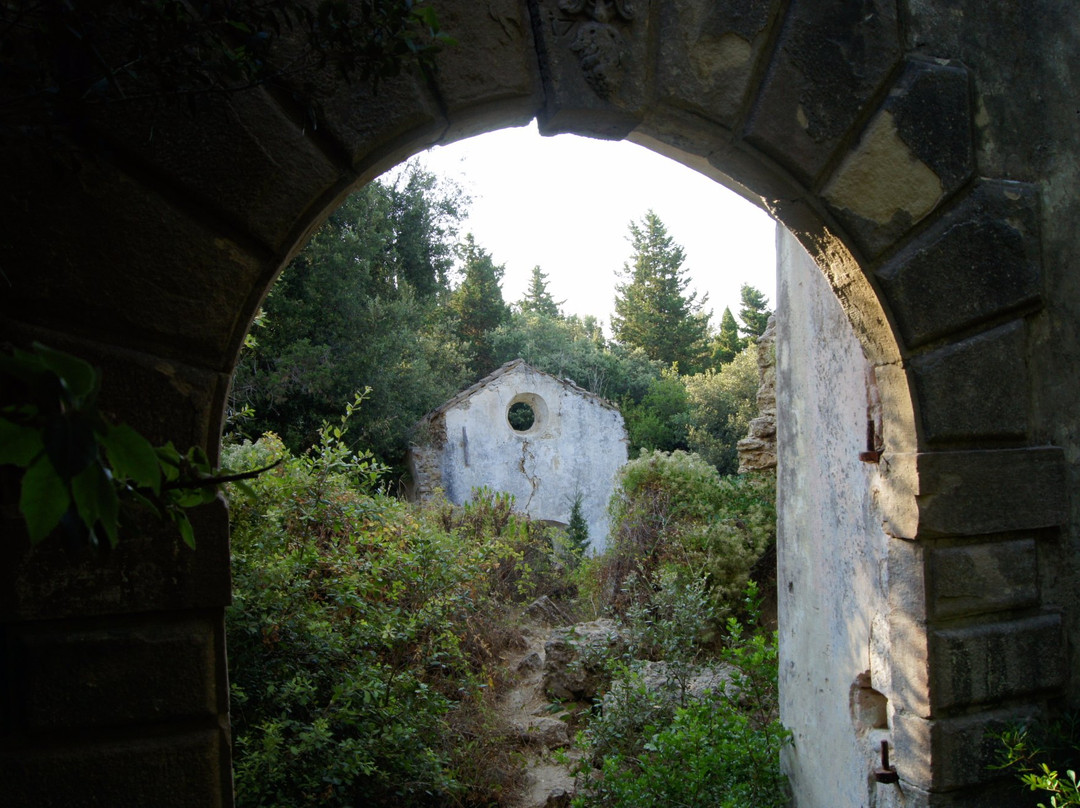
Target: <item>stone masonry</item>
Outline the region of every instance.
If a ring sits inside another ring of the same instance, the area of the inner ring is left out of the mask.
[[[748,436],[738,442],[739,473],[775,469],[777,464],[776,425],[777,416],[776,401],[776,319],[774,314],[769,319],[766,329],[757,341],[757,359],[759,383],[756,399],[758,414],[750,423]]]
[[[573,503],[580,495],[582,515],[588,523],[590,546],[599,551],[606,543],[609,525],[608,504],[615,487],[618,470],[626,463],[628,440],[619,408],[569,381],[538,371],[519,359],[507,363],[424,417],[416,431],[427,439],[410,447],[410,463],[417,495],[423,499],[439,488],[452,503],[463,504],[472,498],[474,489],[483,488],[514,495],[516,508],[536,519],[568,524]],[[534,418],[527,428],[517,429],[509,421],[509,411],[515,406],[528,406]]]
[[[154,440],[216,452],[231,373],[252,318],[281,268],[348,192],[427,146],[538,118],[541,131],[629,140],[695,167],[769,211],[807,251],[844,314],[876,390],[881,422],[869,461],[866,405],[833,408],[829,383],[788,388],[798,414],[823,409],[841,417],[833,438],[845,473],[834,476],[836,508],[863,501],[858,475],[871,475],[880,551],[873,559],[884,607],[860,584],[813,609],[792,610],[806,636],[851,636],[852,647],[826,648],[821,674],[848,687],[864,719],[885,696],[885,719],[823,728],[824,705],[811,697],[792,700],[784,718],[806,745],[841,744],[835,755],[789,769],[799,808],[837,807],[814,795],[864,793],[874,773],[861,751],[860,725],[887,733],[900,784],[875,791],[878,807],[901,798],[907,808],[1002,805],[1000,784],[986,768],[985,730],[1080,701],[1080,449],[1080,234],[1080,125],[1080,7],[1060,0],[988,3],[983,0],[642,0],[488,0],[445,0],[435,8],[453,39],[431,77],[406,71],[377,86],[321,67],[242,92],[211,94],[192,105],[141,93],[137,75],[116,103],[79,105],[80,94],[64,96],[63,116],[18,94],[6,69],[0,82],[0,341],[20,346],[38,340],[86,358],[104,371],[101,407]],[[9,805],[226,806],[233,804],[224,610],[230,599],[227,513],[221,502],[197,515],[195,552],[152,524],[137,529],[109,554],[72,554],[52,542],[31,549],[23,531],[9,474],[0,488],[0,782]],[[778,583],[801,599],[821,562],[796,552]],[[805,491],[818,466],[785,463],[781,438],[780,490]],[[6,25],[4,54],[32,53],[34,30]],[[851,668],[871,637],[870,679]],[[802,650],[787,644],[780,667],[801,669]],[[781,503],[781,518],[798,522],[798,498]]]

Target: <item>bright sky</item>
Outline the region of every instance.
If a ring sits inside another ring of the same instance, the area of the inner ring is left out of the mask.
[[[465,227],[506,271],[503,282],[504,297],[509,303],[519,300],[526,290],[533,266],[538,264],[548,276],[549,291],[565,313],[596,316],[609,323],[617,274],[631,255],[628,226],[651,209],[662,219],[674,241],[685,249],[691,289],[708,295],[707,310],[713,311],[715,327],[726,305],[738,314],[740,285],[747,282],[761,290],[775,307],[774,222],[765,213],[716,182],[672,160],[631,143],[602,141],[568,135],[541,138],[534,123],[527,127],[502,130],[434,149],[418,157],[431,172],[455,179],[473,199]]]

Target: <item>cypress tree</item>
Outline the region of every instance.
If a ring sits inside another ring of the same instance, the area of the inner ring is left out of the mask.
[[[561,303],[556,303],[548,291],[547,276],[541,269],[539,265],[535,265],[532,271],[529,288],[519,304],[522,312],[527,313],[532,313],[554,318],[559,318]]]
[[[682,247],[676,244],[657,215],[651,209],[641,221],[630,223],[631,242],[634,252],[631,261],[624,265],[622,273],[625,282],[618,285],[612,327],[616,340],[628,348],[640,347],[650,358],[669,366],[677,363],[682,374],[700,371],[707,361],[708,314],[701,311],[705,298],[699,304],[696,293],[685,293],[690,280],[683,265],[685,253]]]
[[[741,306],[739,316],[743,324],[741,328],[745,336],[754,341],[764,333],[768,320],[772,313],[768,308],[768,302],[763,293],[759,290],[747,284],[743,284],[741,288]]]
[[[725,307],[721,320],[719,331],[716,335],[713,342],[713,361],[717,366],[726,364],[732,361],[735,357],[746,345],[747,341],[739,336],[738,325],[729,307]]]

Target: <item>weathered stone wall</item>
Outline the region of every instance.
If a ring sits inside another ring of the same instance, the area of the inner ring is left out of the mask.
[[[757,359],[759,383],[756,399],[758,414],[749,424],[748,436],[737,443],[739,462],[738,473],[773,469],[777,466],[776,351],[776,319],[774,314],[769,319],[766,329],[757,342]]]
[[[79,354],[105,369],[101,401],[107,412],[160,440],[215,451],[230,374],[250,321],[279,269],[348,191],[427,145],[538,118],[542,130],[629,139],[687,163],[773,212],[817,261],[863,348],[881,399],[878,506],[886,533],[893,742],[907,806],[1001,805],[986,769],[985,729],[1080,695],[1080,496],[1080,300],[1080,194],[1080,125],[1080,7],[1060,0],[992,4],[981,0],[791,0],[564,3],[559,0],[445,0],[438,14],[456,41],[430,79],[406,72],[372,87],[327,68],[244,93],[207,96],[196,110],[132,91],[122,103],[65,106],[62,119],[30,103],[0,125],[0,339],[23,345],[36,339]],[[223,610],[229,599],[227,526],[223,506],[210,507],[199,517],[197,552],[148,526],[106,557],[72,556],[55,547],[29,548],[10,486],[4,486],[0,577],[0,782],[14,805],[227,805],[231,803]],[[821,771],[800,769],[796,785],[840,778],[841,757]],[[131,697],[141,687],[171,693],[162,701]]]
[[[785,751],[784,765],[796,788],[795,806],[879,806],[895,786],[876,786],[871,775],[878,763],[880,740],[891,740],[885,699],[891,695],[887,628],[888,542],[873,492],[880,481],[877,465],[859,460],[866,445],[868,363],[859,342],[819,269],[796,241],[782,228],[777,236],[779,324],[777,328],[778,562],[777,584],[780,640],[781,719],[793,734],[793,745]],[[894,754],[894,763],[902,772],[906,761]]]
[[[413,449],[414,467],[430,469],[418,482],[420,487],[431,490],[436,477],[449,501],[461,504],[470,500],[474,489],[481,487],[514,495],[518,509],[537,519],[568,523],[575,498],[580,494],[582,514],[588,524],[590,546],[597,551],[606,545],[609,525],[608,504],[614,490],[617,472],[626,463],[628,440],[620,411],[613,405],[571,383],[536,370],[515,359],[438,409],[426,422],[437,421],[442,441]],[[508,409],[519,401],[531,407],[535,418],[531,428],[518,432],[507,420]]]

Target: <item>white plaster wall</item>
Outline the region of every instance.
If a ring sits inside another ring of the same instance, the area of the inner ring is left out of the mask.
[[[613,492],[617,471],[627,460],[627,438],[621,413],[597,399],[525,366],[504,374],[445,413],[447,442],[442,458],[442,481],[448,499],[461,504],[469,499],[474,488],[484,486],[514,495],[517,508],[536,518],[568,523],[575,494],[582,493],[582,513],[588,523],[591,548],[598,551],[605,545],[609,528],[608,503]],[[515,432],[507,422],[506,413],[516,395],[530,393],[539,396],[547,407],[536,407],[538,421],[526,432]]]
[[[886,539],[873,495],[878,466],[860,461],[859,453],[866,450],[867,366],[858,341],[823,275],[802,248],[784,228],[777,228],[778,271],[778,605],[779,609],[781,720],[794,734],[794,745],[784,753],[784,766],[791,779],[797,808],[854,808],[890,805],[896,786],[875,784],[873,774],[887,730],[874,730],[858,717],[852,702],[856,677],[869,670],[872,687],[888,696],[889,686],[880,673],[885,637],[871,637],[874,627],[884,625],[886,587]],[[871,652],[872,640],[880,650]]]

